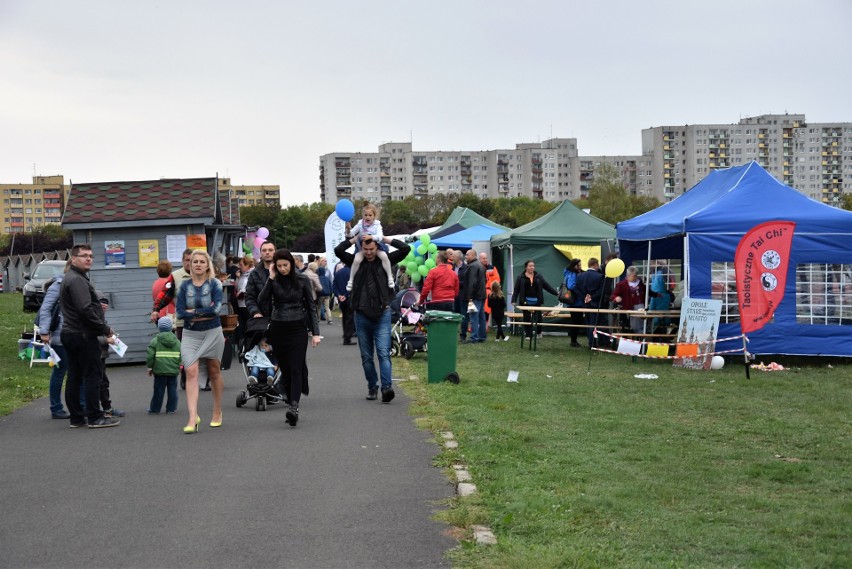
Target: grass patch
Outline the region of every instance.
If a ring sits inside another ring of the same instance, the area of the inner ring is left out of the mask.
[[[19,360],[17,342],[23,331],[32,331],[32,323],[36,313],[22,311],[22,293],[1,293],[0,298],[0,312],[3,316],[0,320],[0,415],[5,415],[30,402],[47,394],[50,373],[50,369],[45,365],[29,368],[29,361]]]
[[[747,382],[741,364],[713,372],[677,371],[664,361],[638,361],[615,355],[593,354],[589,373],[589,350],[569,348],[567,338],[544,337],[536,354],[519,348],[517,341],[459,346],[460,385],[425,383],[427,359],[420,353],[409,361],[395,359],[398,375],[416,374],[422,380],[402,383],[415,400],[412,410],[420,425],[433,431],[452,430],[461,445],[458,450],[440,452],[435,464],[448,469],[456,459],[466,463],[480,492],[475,499],[455,499],[441,518],[464,529],[475,523],[490,525],[499,544],[487,549],[465,542],[451,554],[456,567],[848,567],[852,558],[852,477],[849,470],[852,457],[852,365],[834,360],[798,359],[788,372],[753,372]],[[510,368],[521,372],[517,385],[505,381]],[[634,379],[637,373],[658,373],[658,380]]]

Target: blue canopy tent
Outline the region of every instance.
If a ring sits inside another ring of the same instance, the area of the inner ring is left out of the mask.
[[[442,249],[450,247],[468,249],[472,247],[473,242],[478,241],[490,242],[491,236],[505,231],[505,229],[494,227],[489,225],[481,224],[447,235],[432,239],[432,242]]]
[[[756,354],[774,354],[852,356],[852,213],[817,202],[778,181],[755,162],[746,165],[715,171],[680,197],[652,211],[617,224],[616,231],[621,257],[627,265],[638,259],[683,259],[685,295],[694,298],[724,298],[723,317],[718,333],[720,338],[738,335],[740,331],[735,294],[730,294],[731,275],[736,247],[745,233],[758,224],[774,220],[788,220],[796,223],[784,297],[771,322],[758,331],[749,334],[749,351]],[[716,345],[719,350],[736,348],[735,341]]]

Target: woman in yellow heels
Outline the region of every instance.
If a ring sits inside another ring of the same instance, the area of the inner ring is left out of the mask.
[[[176,294],[175,301],[177,317],[184,321],[183,338],[181,344],[181,355],[187,379],[186,384],[186,396],[188,412],[188,423],[182,431],[187,434],[197,433],[200,421],[198,414],[199,378],[206,371],[212,392],[213,404],[211,427],[220,427],[222,423],[222,413],[221,400],[224,387],[220,369],[220,357],[224,350],[225,341],[219,317],[219,313],[223,299],[222,284],[215,277],[211,260],[207,252],[201,248],[192,252],[190,263],[190,271],[191,279],[183,281]]]

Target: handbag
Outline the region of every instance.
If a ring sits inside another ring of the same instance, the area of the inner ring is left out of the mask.
[[[571,305],[574,301],[574,296],[573,291],[569,289],[565,283],[562,283],[559,288],[557,297],[559,302],[567,305]]]

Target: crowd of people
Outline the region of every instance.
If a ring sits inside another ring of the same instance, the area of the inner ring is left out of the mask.
[[[280,374],[280,385],[275,385],[287,407],[286,420],[294,428],[298,423],[302,395],[309,395],[307,349],[322,343],[321,322],[331,323],[333,305],[339,306],[343,345],[358,345],[367,391],[366,399],[390,403],[395,396],[391,379],[392,316],[390,306],[396,295],[393,266],[398,265],[412,249],[407,243],[384,236],[375,206],[366,206],[361,220],[333,250],[339,261],[332,271],[324,257],[311,255],[306,260],[266,240],[259,248],[259,258],[246,257],[215,260],[203,249],[186,249],[176,270],[164,259],[157,267],[157,279],[153,282],[150,320],[158,329],[145,354],[148,372],[153,378],[153,392],[147,413],[154,414],[178,412],[178,376],[186,392],[187,421],[183,433],[198,433],[202,421],[199,406],[199,391],[212,391],[209,427],[216,428],[223,424],[222,405],[223,384],[221,364],[227,346],[220,314],[226,301],[237,315],[236,338],[244,337],[250,321],[257,319],[264,336],[245,357],[251,384]],[[538,272],[534,260],[528,260],[514,282],[510,300],[504,295],[500,275],[484,252],[447,249],[434,254],[435,268],[428,272],[420,288],[420,309],[457,312],[461,317],[459,340],[470,345],[487,341],[489,328],[496,329],[495,341],[509,340],[503,326],[508,305],[544,307],[544,291],[556,296],[563,306],[574,308],[618,307],[630,310],[645,306],[646,290],[635,266],[627,267],[624,280],[607,279],[598,259],[589,258],[585,272],[580,259],[572,259],[564,270],[558,291]],[[61,358],[50,379],[50,408],[53,418],[69,420],[71,427],[103,428],[119,425],[124,412],[112,407],[105,360],[117,337],[105,318],[109,298],[95,290],[88,277],[93,258],[90,245],[74,245],[64,275],[49,283],[38,318],[41,337]],[[577,348],[579,330],[585,328],[589,348],[598,345],[592,330],[604,324],[613,324],[592,310],[570,313],[570,345]],[[656,310],[668,308],[670,276],[664,263],[658,261],[649,294]],[[523,309],[524,335],[541,334],[541,328],[533,329],[530,311]],[[221,277],[233,282],[233,292],[227,300]],[[645,323],[633,317],[628,327],[637,332]],[[62,382],[66,371],[65,407],[61,399]]]

